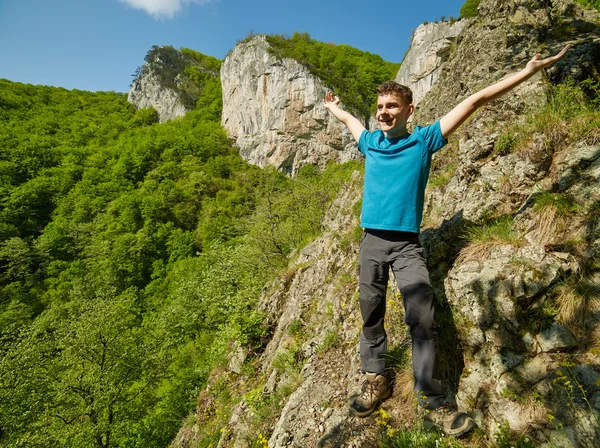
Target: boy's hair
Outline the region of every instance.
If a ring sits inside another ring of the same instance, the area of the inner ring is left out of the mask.
[[[378,87],[376,91],[378,95],[384,95],[391,94],[397,96],[401,100],[407,105],[412,104],[413,98],[411,89],[394,81],[386,81]]]

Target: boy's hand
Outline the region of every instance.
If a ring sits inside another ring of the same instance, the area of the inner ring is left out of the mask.
[[[340,101],[340,99],[336,96],[335,96],[330,92],[328,92],[325,97],[323,101],[325,107],[329,110],[332,105],[339,105]]]
[[[365,129],[364,125],[355,117],[348,112],[339,107],[340,99],[332,94],[330,91],[325,96],[323,100],[324,107],[328,109],[332,114],[346,126],[352,135],[356,142],[358,142],[362,133]]]
[[[567,44],[557,55],[543,59],[540,59],[541,55],[539,54],[535,55],[527,64],[526,69],[534,73],[546,67],[563,58],[567,51],[571,48],[571,44]]]

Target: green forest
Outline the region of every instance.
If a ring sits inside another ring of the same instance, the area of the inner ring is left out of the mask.
[[[123,93],[79,91],[0,80],[0,445],[7,447],[166,447],[172,440],[184,419],[195,409],[197,397],[212,369],[225,365],[233,344],[241,344],[251,356],[259,351],[270,331],[256,305],[264,285],[284,267],[291,253],[316,236],[329,203],[359,164],[332,165],[322,172],[308,165],[293,180],[272,169],[260,169],[243,162],[220,125],[221,91],[217,75],[220,62],[183,48],[183,55],[204,65],[205,71],[180,66],[194,83],[195,110],[172,122],[158,124],[154,108],[135,110]]]

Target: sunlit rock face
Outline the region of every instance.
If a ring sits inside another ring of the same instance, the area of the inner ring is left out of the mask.
[[[424,23],[416,29],[412,38],[411,46],[404,59],[395,79],[396,82],[410,87],[413,92],[413,104],[417,105],[438,79],[443,65],[455,48],[458,36],[469,21],[464,19],[453,22]]]
[[[185,115],[189,110],[181,103],[179,93],[171,89],[162,87],[157,78],[151,70],[138,77],[132,84],[127,100],[138,108],[153,107],[157,112],[159,122],[163,123]]]
[[[328,112],[323,105],[323,98],[328,90],[319,79],[311,75],[305,67],[291,59],[278,59],[268,52],[269,45],[265,36],[257,36],[249,41],[236,46],[226,58],[221,68],[223,99],[222,123],[245,160],[261,167],[271,165],[293,176],[303,166],[310,164],[324,167],[329,160],[342,162],[359,157],[359,153],[351,136],[343,125]]]
[[[190,75],[190,71],[195,72],[201,72],[206,76],[215,78],[219,75],[217,70],[206,68],[201,60],[204,55],[198,54],[199,58],[195,58],[170,46],[153,46],[145,58],[145,64],[137,69],[128,96],[128,101],[133,104],[137,109],[151,107],[156,110],[159,122],[163,123],[185,115],[189,111],[194,110],[203,90],[203,83]]]

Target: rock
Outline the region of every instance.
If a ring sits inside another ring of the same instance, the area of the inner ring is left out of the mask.
[[[573,368],[573,370],[577,378],[577,380],[585,389],[588,393],[592,393],[595,391],[600,391],[600,373],[596,371],[592,365],[589,364],[585,365],[578,365]]]
[[[600,391],[599,391],[592,394],[591,395],[589,400],[592,407],[598,411],[600,412]]]
[[[571,332],[564,326],[558,323],[554,323],[553,325],[536,336],[536,339],[542,352],[560,352],[569,350],[577,346],[577,342]]]
[[[163,123],[184,115],[189,111],[180,103],[179,95],[176,91],[162,87],[158,80],[158,78],[151,74],[147,74],[138,79],[133,82],[128,97],[128,101],[134,104],[138,108],[153,107],[157,112],[159,118],[159,122]]]
[[[237,374],[242,374],[242,366],[246,357],[246,353],[236,340],[236,342],[230,354],[230,360],[228,366],[229,370]]]
[[[523,341],[525,345],[527,351],[535,353],[536,351],[536,343],[534,338],[530,333],[526,333],[523,337]]]
[[[445,22],[425,23],[416,28],[411,40],[411,45],[402,62],[400,69],[395,77],[395,81],[411,88],[413,92],[413,103],[415,107],[429,91],[439,77],[444,63],[450,56],[460,33],[468,22],[467,18],[454,22]]]
[[[448,384],[457,384],[456,401],[460,409],[472,410],[479,427],[491,440],[498,425],[507,420],[513,430],[527,432],[539,446],[556,437],[556,446],[584,446],[591,427],[579,396],[575,400],[580,409],[570,417],[556,380],[557,351],[573,350],[563,357],[579,364],[572,370],[587,392],[591,407],[600,410],[598,375],[599,355],[588,350],[600,333],[600,312],[596,305],[587,304],[588,327],[579,351],[572,333],[559,322],[537,335],[538,312],[543,314],[544,325],[554,312],[556,285],[571,275],[596,270],[593,262],[600,253],[600,220],[596,217],[600,194],[600,149],[597,142],[565,142],[565,148],[548,148],[549,136],[535,130],[525,151],[499,151],[499,138],[516,129],[545,104],[548,83],[540,73],[506,96],[487,105],[465,123],[453,141],[452,154],[437,153],[433,164],[455,165],[446,184],[427,190],[426,217],[433,223],[421,233],[431,272],[432,285],[445,316],[443,334],[457,333],[458,372],[448,372]],[[266,290],[260,300],[260,310],[268,316],[272,336],[257,362],[266,393],[277,393],[285,375],[274,373],[271,365],[277,352],[288,347],[290,323],[302,319],[303,340],[298,343],[302,357],[298,369],[301,384],[286,398],[282,398],[269,441],[269,447],[377,447],[380,430],[375,419],[354,419],[348,415],[348,397],[360,388],[358,285],[356,279],[357,243],[346,240],[357,223],[352,208],[361,195],[361,176],[357,173],[329,210],[322,235],[294,255],[285,277]],[[291,60],[278,61],[268,54],[266,39],[258,37],[232,50],[224,74],[224,124],[247,158],[260,166],[271,164],[293,174],[303,163],[321,163],[307,153],[323,150],[324,157],[343,152],[349,137],[327,119],[317,99],[326,89]],[[484,86],[511,75],[536,53],[552,54],[565,44],[552,33],[561,20],[573,20],[583,10],[571,0],[516,0],[481,0],[478,19],[464,22],[448,52],[448,42],[433,38],[435,25],[419,27],[434,47],[406,57],[430,90],[419,100],[415,122],[428,123],[446,114],[455,104]],[[581,208],[575,215],[585,223],[569,243],[549,249],[539,238],[521,238],[535,227],[535,194],[542,191],[573,195]],[[474,225],[485,230],[493,217],[513,217],[515,241],[494,240],[484,253],[470,253],[465,235]],[[237,408],[230,422],[231,432],[226,447],[249,436],[248,409]],[[385,405],[395,419],[401,419],[405,411],[396,392]],[[571,58],[547,74],[558,81],[580,60]],[[328,332],[337,331],[340,343],[323,354],[319,350]],[[593,272],[581,287],[591,297],[597,290],[600,276]],[[562,426],[560,432],[548,423],[547,414],[556,415]],[[598,13],[586,11],[581,20],[600,23]],[[572,249],[573,240],[585,242],[580,252]],[[594,36],[579,36],[577,40],[593,41]],[[577,421],[585,422],[580,435],[577,430]],[[394,343],[405,340],[396,332]],[[398,425],[410,427],[406,419]],[[391,335],[397,325],[388,326]]]
[[[324,167],[329,160],[341,162],[362,157],[358,151],[355,142],[343,124],[330,114],[323,105],[323,99],[328,90],[318,78],[310,74],[306,68],[293,59],[279,60],[268,52],[269,45],[265,36],[257,36],[247,42],[237,45],[225,59],[221,68],[223,99],[222,124],[240,150],[242,157],[249,162],[262,167],[272,165],[283,172],[293,175],[304,165],[312,164]]]
[[[197,90],[189,77],[181,67],[195,66],[197,69],[216,77],[218,73],[213,73],[203,68],[197,62],[171,47],[153,47],[147,57],[147,62],[132,83],[127,100],[138,108],[153,107],[157,112],[160,124],[182,116],[194,109],[197,98],[192,91]]]
[[[533,385],[537,383],[548,376],[549,370],[553,370],[555,366],[555,362],[547,354],[541,354],[527,361],[523,364],[515,369],[516,373],[518,374],[521,381],[525,381],[527,385]]]

